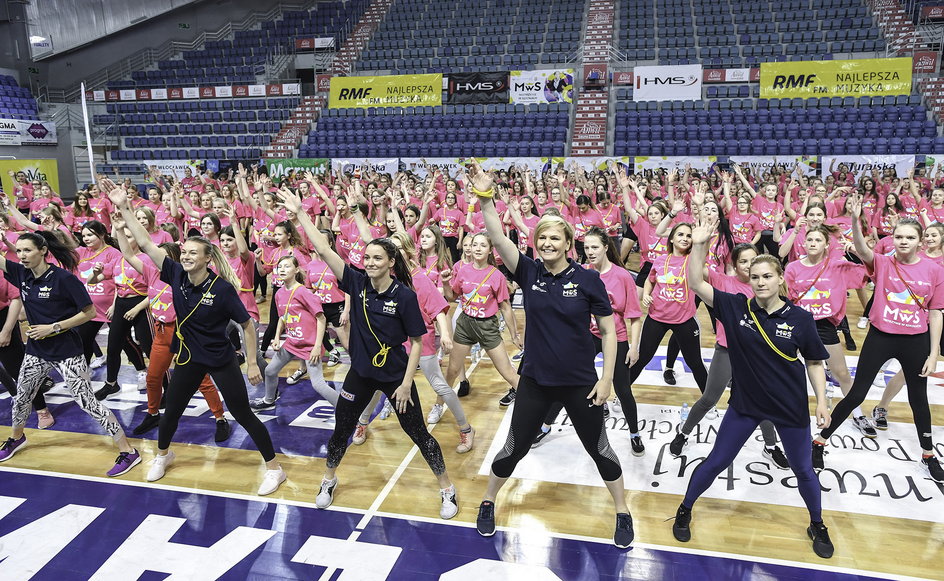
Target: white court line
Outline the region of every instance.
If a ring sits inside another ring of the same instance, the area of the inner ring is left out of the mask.
[[[40,470],[2,466],[0,472],[20,473],[38,476],[55,477],[106,484],[111,484],[233,499],[305,508],[318,510],[313,503],[237,493],[231,493],[155,483],[142,482]],[[749,562],[753,562],[872,577],[880,576],[884,578],[905,581],[922,581],[922,578],[898,575],[880,572],[816,564],[690,548],[633,542],[632,547],[645,549],[698,555]],[[474,528],[476,524],[459,521],[446,521],[436,518],[378,511],[372,504],[373,516],[394,519],[416,521],[441,525],[468,528]],[[531,537],[543,535],[548,537],[610,545],[613,540],[589,536],[556,532],[538,532],[530,529],[525,532]],[[367,510],[332,506],[325,510],[367,515]],[[504,526],[496,526],[498,531],[522,534],[526,531]]]

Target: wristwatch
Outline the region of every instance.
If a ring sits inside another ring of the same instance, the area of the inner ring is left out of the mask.
[[[53,324],[53,332],[56,333],[61,333],[62,331],[61,323],[57,322]]]

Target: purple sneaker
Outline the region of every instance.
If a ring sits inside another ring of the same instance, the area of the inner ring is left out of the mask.
[[[26,445],[25,434],[17,440],[11,437],[7,439],[0,447],[0,462],[10,459],[15,453]]]
[[[121,452],[116,460],[113,468],[107,472],[107,476],[112,477],[123,475],[142,461],[139,453],[135,448],[132,452]]]

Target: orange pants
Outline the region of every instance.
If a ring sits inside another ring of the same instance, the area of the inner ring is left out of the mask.
[[[154,336],[150,354],[146,380],[148,407],[148,413],[153,415],[158,413],[163,387],[163,380],[169,369],[173,359],[171,347],[176,327],[176,323],[164,323],[155,321],[153,332]],[[199,388],[214,416],[218,419],[223,418],[223,408],[218,390],[209,377],[205,376]]]

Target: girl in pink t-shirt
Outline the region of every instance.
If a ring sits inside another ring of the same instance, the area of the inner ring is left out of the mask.
[[[739,244],[744,243],[756,244],[759,240],[763,229],[761,225],[759,217],[751,210],[751,201],[749,196],[742,195],[738,197],[736,206],[730,212],[728,216],[731,231],[735,242]]]
[[[944,302],[944,271],[937,265],[920,257],[918,253],[923,233],[922,227],[914,220],[901,220],[893,231],[895,254],[890,257],[875,254],[868,246],[858,220],[853,220],[853,233],[856,252],[872,275],[875,284],[874,301],[870,314],[871,327],[861,349],[857,371],[851,390],[832,410],[833,422],[814,439],[814,468],[823,469],[823,447],[835,430],[854,408],[863,402],[877,373],[884,362],[893,358],[899,361],[907,383],[909,404],[912,410],[919,443],[923,451],[921,464],[935,481],[944,481],[944,471],[935,455],[931,435],[931,417],[927,396],[927,376],[935,371],[939,354]],[[885,421],[886,409],[875,408],[872,416],[879,422]],[[861,215],[861,205],[857,200],[851,208],[856,219]]]
[[[272,303],[276,306],[277,320],[275,338],[270,345],[276,353],[265,369],[265,397],[250,401],[250,406],[255,410],[274,409],[277,396],[279,373],[291,360],[300,359],[308,370],[311,385],[319,395],[333,406],[337,404],[339,395],[324,379],[321,362],[322,340],[327,326],[319,298],[304,285],[304,271],[297,257],[292,255],[285,255],[278,261],[275,271],[282,285],[275,293]],[[280,340],[284,332],[285,340]]]
[[[441,231],[437,225],[429,224],[421,230],[419,236],[419,253],[418,262],[421,268],[421,273],[438,287],[442,285],[440,273],[450,270],[452,266],[451,253]]]
[[[643,294],[643,286],[655,260],[667,252],[667,239],[656,235],[656,229],[663,220],[669,213],[669,209],[665,201],[660,200],[648,205],[645,197],[644,190],[621,171],[614,171],[622,193],[623,208],[631,227],[637,238],[640,255],[640,261],[639,272],[636,278],[637,296],[641,298]],[[629,252],[624,243],[620,256],[624,264]],[[635,204],[630,196],[631,189],[636,197]]]
[[[453,262],[457,261],[461,253],[460,248],[464,230],[463,226],[464,220],[464,212],[458,206],[458,198],[455,190],[446,192],[443,206],[432,216],[432,221],[438,224],[451,255]]]
[[[519,251],[530,258],[534,258],[534,247],[531,233],[541,218],[536,213],[532,198],[525,196],[518,199],[512,199],[509,205],[509,209],[506,213],[506,225],[510,221],[516,228],[517,236],[518,240],[517,243]]]
[[[104,265],[113,263],[121,259],[120,251],[106,242],[109,238],[105,226],[97,221],[90,221],[81,229],[80,234],[85,245],[76,249],[79,259],[76,274],[84,282],[95,307],[95,315],[92,320],[85,323],[78,328],[83,344],[86,360],[90,362],[97,345],[96,338],[103,325],[109,321],[116,296],[115,282],[113,277],[103,277],[100,281],[92,283],[87,282],[96,274],[96,266],[100,264],[103,271]],[[102,364],[104,360],[98,360],[97,367]]]
[[[269,255],[268,260],[262,259],[263,273],[271,273],[271,281],[273,296],[281,288],[282,278],[275,267],[284,256],[295,256],[301,265],[307,265],[308,261],[307,249],[302,246],[302,242],[297,230],[289,221],[282,221],[275,228],[274,236],[276,245]],[[263,336],[259,350],[263,353],[268,349],[271,342],[274,338],[276,329],[273,325],[269,323]],[[270,305],[269,321],[277,320],[276,303],[273,299]]]
[[[678,341],[681,353],[691,370],[699,389],[704,392],[708,373],[701,358],[700,330],[696,316],[695,295],[689,289],[687,269],[692,237],[691,224],[681,223],[674,226],[669,234],[669,254],[655,261],[645,283],[641,304],[649,310],[643,325],[638,360],[631,370],[630,378],[633,383],[652,359],[663,337],[670,330]]]
[[[934,188],[931,193],[930,199],[921,199],[919,214],[920,213],[922,224],[926,228],[935,222],[944,224],[944,189],[938,188]]]
[[[443,276],[443,288],[446,298],[451,301],[458,297],[461,311],[457,319],[446,378],[449,385],[453,385],[473,345],[480,344],[502,376],[514,391],[517,387],[518,375],[512,367],[503,342],[496,314],[500,310],[507,326],[511,331],[513,343],[521,349],[521,341],[510,303],[506,279],[495,264],[491,242],[486,234],[480,233],[473,236],[471,242],[472,263],[458,268],[454,275]]]

